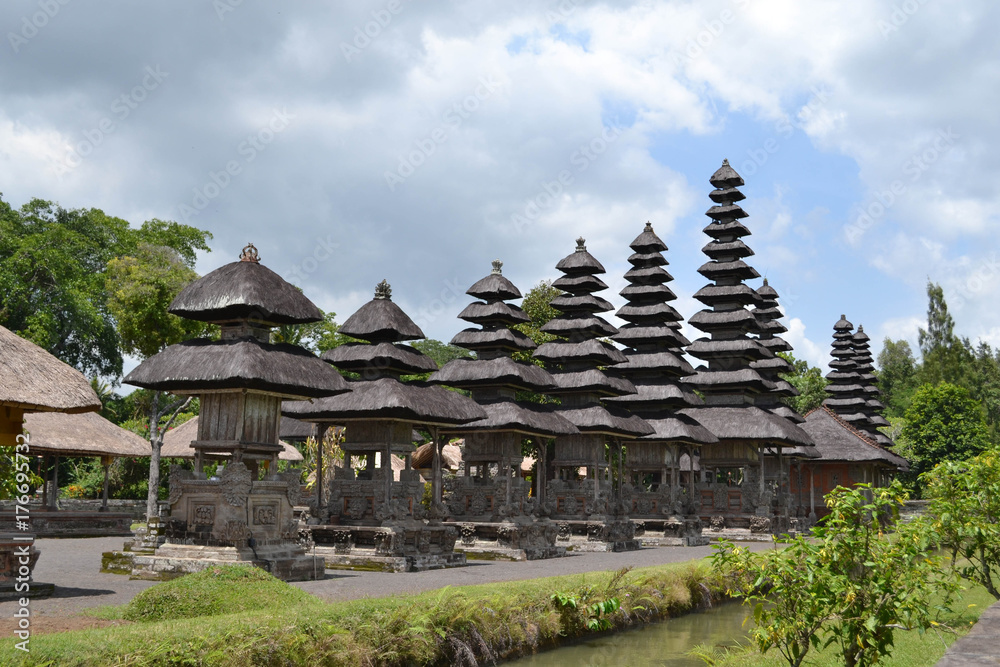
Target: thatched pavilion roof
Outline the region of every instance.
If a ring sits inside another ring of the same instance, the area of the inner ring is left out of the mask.
[[[721,442],[730,441],[741,441],[764,445],[777,445],[790,447],[811,445],[812,441],[807,433],[785,418],[752,405],[738,406],[709,406],[686,408],[679,413],[691,417],[718,437]]]
[[[845,421],[829,408],[821,406],[809,412],[805,417],[805,423],[800,427],[812,437],[819,456],[816,462],[873,462],[904,471],[909,470],[909,464],[905,459],[879,446],[864,432]]]
[[[198,437],[198,418],[197,416],[176,427],[171,429],[164,434],[161,456],[167,458],[193,459],[195,455],[195,450],[190,443]],[[294,462],[302,461],[304,457],[295,447],[284,441],[278,441],[283,448],[277,459]],[[148,450],[144,455],[149,456]]]
[[[386,342],[391,343],[409,340],[418,340],[426,337],[422,331],[397,304],[391,301],[391,288],[384,279],[376,288],[374,298],[362,306],[341,325],[337,332],[356,338],[374,343]]]
[[[462,462],[462,450],[460,444],[447,443],[442,448],[441,459],[443,467],[452,471],[457,471]],[[431,469],[433,461],[433,443],[429,442],[423,444],[418,447],[411,457],[411,466],[416,469]],[[458,440],[457,443],[461,443],[464,441]]]
[[[508,400],[501,400],[493,402],[483,402],[479,404],[487,416],[483,419],[453,427],[445,427],[444,432],[465,433],[473,431],[496,432],[514,432],[530,436],[553,437],[580,433],[578,428],[558,412],[553,404],[519,403]]]
[[[94,456],[135,457],[148,456],[152,453],[150,443],[139,435],[115,425],[95,412],[68,414],[49,412],[26,413],[23,426],[30,435],[31,453],[55,454],[61,456]]]
[[[302,421],[282,415],[279,426],[279,439],[293,441],[303,441],[313,436],[314,424]]]
[[[168,309],[171,313],[188,319],[210,322],[228,322],[245,319],[275,325],[298,324],[320,321],[322,317],[320,310],[299,290],[268,268],[258,263],[256,251],[251,244],[245,248],[241,260],[222,266],[190,284],[178,294]]]
[[[214,389],[248,389],[273,392],[293,397],[323,397],[348,391],[347,383],[338,372],[310,352],[294,345],[264,343],[252,338],[245,339],[213,341],[206,339],[195,339],[171,346],[144,361],[124,378],[126,383],[150,389],[189,393]]]
[[[97,411],[101,409],[101,402],[87,380],[81,373],[34,344],[0,326],[0,405],[19,408],[28,411],[50,411],[74,413]]]

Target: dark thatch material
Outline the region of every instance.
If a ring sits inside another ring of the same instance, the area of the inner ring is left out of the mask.
[[[198,418],[197,416],[176,427],[171,429],[164,434],[161,452],[161,457],[167,458],[194,459],[196,450],[191,446],[191,442],[198,439]],[[278,459],[291,462],[302,462],[304,458],[297,448],[283,441],[278,440],[283,449],[278,454]],[[145,456],[150,456],[148,444]],[[311,429],[311,425],[306,425]]]
[[[282,413],[301,420],[324,422],[342,425],[358,420],[394,420],[430,425],[452,425],[465,423],[484,418],[486,413],[471,399],[440,387],[420,382],[402,383],[390,377],[369,381],[353,381],[348,383],[352,391],[342,395],[307,401],[286,401],[282,407]]]
[[[489,330],[465,329],[454,336],[449,343],[470,350],[505,350],[510,351],[533,350],[537,346],[528,336],[517,330],[504,328]]]
[[[664,302],[647,304],[631,303],[624,306],[619,309],[616,314],[620,318],[630,322],[639,323],[650,323],[654,321],[660,322],[665,321],[679,321],[683,319],[681,315],[670,305]]]
[[[239,261],[222,266],[190,284],[179,293],[168,309],[171,313],[188,319],[210,322],[226,322],[245,319],[275,325],[298,324],[316,322],[322,320],[322,313],[302,292],[265,266],[252,261]]]
[[[733,202],[745,200],[745,195],[735,187],[719,187],[708,194],[711,200],[718,203],[727,202]]]
[[[773,446],[808,446],[813,443],[809,435],[786,419],[754,406],[747,405],[738,407],[712,406],[685,408],[678,413],[691,417],[718,437],[720,441],[754,441]]]
[[[575,295],[565,294],[553,298],[550,304],[553,308],[563,312],[572,311],[584,311],[596,313],[603,312],[607,312],[613,310],[613,306],[605,299],[589,294]]]
[[[737,260],[724,262],[714,260],[699,267],[698,272],[710,280],[714,280],[723,277],[737,277],[744,280],[757,278],[761,275],[753,268],[741,260]]]
[[[805,418],[805,423],[801,428],[810,435],[820,456],[819,462],[870,462],[905,471],[910,468],[906,460],[891,452],[880,447],[863,432],[846,422],[830,409],[820,407],[808,413]]]
[[[597,369],[592,369],[581,371],[556,373],[553,376],[560,393],[582,393],[591,392],[605,396],[616,396],[633,393],[637,390],[631,382],[623,378],[610,376]]]
[[[733,220],[728,222],[714,222],[704,228],[703,231],[712,238],[735,237],[740,237],[750,235],[750,230],[737,220]]]
[[[453,472],[459,471],[462,461],[462,448],[457,444],[449,443],[442,446],[441,461],[443,468]],[[433,443],[428,442],[419,446],[411,457],[411,466],[415,469],[427,470],[431,468],[433,464]]]
[[[519,404],[512,401],[498,401],[491,403],[480,403],[487,416],[486,418],[455,427],[448,427],[442,430],[447,433],[465,433],[474,431],[495,432],[515,432],[526,436],[549,437],[578,434],[578,428],[558,412],[553,404],[523,403]]]
[[[666,345],[673,348],[685,347],[690,344],[689,340],[675,330],[665,326],[625,326],[614,337],[615,342],[630,347],[658,342],[662,341]]]
[[[668,264],[667,260],[658,252],[636,252],[628,257],[626,261],[635,266],[642,266],[646,267],[653,266],[663,266]]]
[[[660,266],[644,266],[642,267],[635,267],[631,269],[624,274],[624,278],[631,283],[636,284],[651,285],[660,284],[672,281],[673,277],[665,270]]]
[[[556,269],[561,271],[569,275],[580,274],[585,274],[592,275],[606,272],[602,264],[587,251],[584,243],[584,239],[581,238],[577,240],[577,246],[576,251],[559,261],[556,265]]]
[[[688,345],[687,352],[699,358],[707,360],[714,358],[738,358],[759,360],[770,359],[773,355],[766,349],[759,345],[757,341],[749,339],[719,340],[712,340],[705,338],[701,338]]]
[[[789,406],[780,403],[769,408],[769,411],[794,423],[799,424],[803,423],[805,421],[803,417]]]
[[[67,414],[51,412],[27,413],[24,418],[24,428],[30,435],[30,449],[33,454],[55,454],[61,456],[91,456],[136,457],[149,456],[151,452],[150,443],[138,435],[116,425],[94,412],[78,414]]]
[[[672,416],[660,419],[646,419],[647,423],[654,428],[654,433],[639,438],[640,441],[662,441],[666,443],[679,444],[710,445],[719,442],[718,438],[706,428],[690,417],[681,414],[677,414]]]
[[[730,220],[748,217],[746,213],[740,206],[733,204],[727,204],[725,205],[719,205],[711,207],[705,214],[717,220]]]
[[[682,382],[689,384],[700,390],[710,389],[716,393],[727,391],[741,394],[743,390],[748,391],[764,392],[772,389],[773,385],[760,376],[755,370],[748,368],[718,371],[711,371],[699,370],[693,375],[683,378]]]
[[[577,343],[548,342],[538,347],[534,354],[535,357],[549,363],[564,363],[570,361],[576,361],[587,360],[599,365],[610,365],[626,361],[625,355],[616,348],[602,341],[593,339]]]
[[[126,383],[149,389],[186,393],[196,393],[200,390],[215,389],[245,389],[272,392],[292,397],[324,397],[348,391],[347,383],[337,371],[308,351],[293,345],[263,343],[253,338],[215,342],[205,339],[192,340],[171,346],[144,361],[123,379]]]
[[[724,242],[714,240],[705,245],[701,250],[704,254],[713,259],[724,256],[741,258],[755,255],[753,250],[742,241],[738,239],[734,241]]]
[[[709,182],[717,188],[735,188],[744,185],[744,181],[736,171],[728,164],[728,159],[724,159],[722,166],[710,177]]]
[[[666,245],[655,233],[648,220],[643,230],[629,245],[630,248],[638,252],[653,253],[661,253],[668,250]]]
[[[707,285],[696,292],[694,298],[710,306],[720,303],[737,303],[745,306],[760,303],[760,297],[752,288],[743,284],[737,285]]]
[[[363,373],[367,370],[404,374],[420,373],[437,370],[438,366],[435,361],[418,350],[408,345],[383,342],[372,345],[364,343],[346,343],[321,354],[322,359],[342,370]]]
[[[618,329],[598,317],[564,317],[551,320],[543,325],[539,330],[554,335],[567,337],[581,332],[593,337],[602,337],[611,336],[618,333]]]
[[[480,323],[501,322],[507,324],[514,324],[530,322],[530,319],[518,306],[497,301],[492,303],[474,302],[470,304],[459,313],[458,318],[474,323]]]
[[[520,290],[508,279],[498,272],[489,275],[473,284],[466,292],[468,294],[476,298],[484,300],[506,300],[520,298],[522,297]]]
[[[465,389],[476,387],[510,387],[515,389],[541,392],[556,387],[552,376],[542,368],[532,363],[515,361],[509,357],[502,356],[491,359],[456,359],[448,362],[439,370],[431,375],[428,381],[432,383],[453,386]]]
[[[85,377],[78,371],[59,360],[38,346],[0,326],[0,405],[19,408],[30,411],[51,411],[77,413],[101,410],[101,402]]]
[[[382,281],[377,289],[375,298],[362,306],[341,325],[338,332],[351,337],[375,343],[380,342],[396,342],[422,339],[426,336],[421,330],[391,299],[391,290],[386,282]]]
[[[587,407],[575,408],[560,408],[559,413],[575,425],[583,433],[598,433],[613,437],[638,437],[654,433],[653,428],[644,420],[622,409],[613,407],[607,408],[595,404]]]
[[[651,352],[637,352],[626,354],[627,361],[617,365],[611,370],[617,374],[622,373],[626,375],[633,371],[656,370],[665,375],[672,375],[676,376],[693,374],[694,370],[686,360],[671,351],[663,350]]]
[[[701,404],[701,401],[693,391],[689,388],[672,383],[654,384],[642,384],[643,378],[636,378],[637,393],[619,397],[604,399],[607,403],[626,407],[641,416],[659,414],[647,410],[647,406],[651,409],[688,407]],[[662,417],[663,410],[659,412]]]
[[[587,293],[601,291],[609,288],[601,279],[589,274],[575,276],[565,275],[557,279],[552,283],[552,287],[561,290],[575,292]]]
[[[290,441],[304,441],[310,437],[314,437],[314,431],[315,425],[310,423],[284,416],[282,415],[279,426],[279,439]]]
[[[701,310],[688,320],[691,325],[710,334],[717,329],[729,329],[738,328],[746,332],[756,333],[759,329],[759,325],[753,314],[745,309],[741,308],[736,310],[722,311]]]

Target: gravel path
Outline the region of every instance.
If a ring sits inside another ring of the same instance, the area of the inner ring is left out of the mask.
[[[414,573],[389,573],[328,570],[325,579],[293,584],[328,601],[346,600],[434,590],[448,585],[457,586],[617,569],[626,566],[639,567],[685,561],[706,556],[712,552],[711,547],[659,547],[619,553],[592,553],[573,555],[564,558],[525,562],[472,561],[465,567]],[[130,579],[125,575],[104,574],[99,571],[102,552],[122,549],[123,537],[110,538],[38,539],[35,546],[42,552],[35,570],[35,581],[56,584],[55,594],[47,599],[31,600],[32,615],[63,618],[75,615],[87,608],[127,603],[135,594],[157,583]],[[17,608],[17,601],[0,602],[0,620],[9,619]],[[755,551],[771,547],[765,543],[748,543]]]

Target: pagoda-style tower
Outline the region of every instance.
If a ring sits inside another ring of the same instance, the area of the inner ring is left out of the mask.
[[[391,300],[391,289],[384,280],[377,286],[374,297],[343,323],[338,332],[365,342],[347,343],[324,353],[321,358],[343,371],[359,374],[359,379],[350,381],[350,394],[307,402],[285,403],[283,415],[320,424],[322,433],[328,426],[345,426],[344,465],[336,469],[329,495],[329,525],[312,527],[313,538],[330,565],[341,567],[371,567],[373,563],[399,572],[463,564],[466,557],[453,551],[458,530],[442,524],[441,508],[433,504],[428,515],[421,504],[424,488],[419,475],[409,464],[414,449],[412,434],[414,426],[445,427],[483,419],[486,413],[473,401],[457,393],[420,382],[401,382],[400,375],[426,372],[438,368],[433,360],[403,341],[424,339],[423,331]],[[405,460],[405,467],[395,482],[391,462],[394,454]],[[354,464],[361,461],[365,466],[355,473]],[[440,497],[440,489],[434,489],[434,497]]]
[[[217,324],[221,330],[220,340],[196,339],[173,345],[144,361],[125,378],[126,383],[153,390],[200,397],[199,435],[191,444],[196,453],[196,471],[170,470],[170,515],[166,527],[166,542],[151,556],[134,556],[134,573],[183,573],[227,561],[252,561],[285,580],[313,579],[324,574],[322,559],[306,556],[298,541],[298,527],[292,508],[299,501],[300,471],[276,473],[281,400],[328,397],[349,391],[344,378],[308,351],[289,344],[270,344],[270,329],[275,326],[321,321],[321,311],[298,290],[261,264],[252,243],[245,248],[238,262],[227,264],[184,288],[172,303],[168,311],[181,317]],[[209,459],[221,461],[216,477],[207,478],[202,468]]]
[[[462,549],[469,553],[483,553],[521,560],[565,555],[565,548],[556,546],[557,527],[552,521],[537,518],[537,498],[529,498],[529,485],[519,476],[523,440],[532,439],[542,453],[539,459],[539,474],[544,475],[545,439],[579,433],[577,427],[555,412],[552,405],[515,401],[515,392],[520,391],[543,393],[555,387],[555,381],[547,371],[533,363],[513,361],[512,352],[535,349],[535,343],[524,334],[509,327],[530,320],[519,307],[505,302],[522,296],[518,288],[502,275],[502,262],[494,259],[492,272],[466,291],[476,299],[459,314],[460,319],[482,327],[465,329],[454,337],[451,343],[475,352],[477,359],[454,359],[429,378],[430,382],[466,389],[487,414],[486,418],[456,427],[442,428],[444,434],[464,437],[464,475],[446,482],[448,515],[452,521],[461,522]]]
[[[701,523],[695,515],[684,521],[691,508],[690,498],[694,487],[694,474],[688,471],[687,489],[680,484],[679,456],[686,452],[691,460],[702,445],[717,443],[718,439],[691,417],[676,413],[681,408],[703,405],[702,400],[679,379],[695,373],[682,354],[689,341],[679,332],[681,316],[670,304],[677,297],[666,284],[674,279],[663,267],[668,264],[663,254],[667,248],[647,221],[643,231],[629,244],[634,253],[627,259],[632,266],[624,276],[630,284],[619,293],[629,301],[616,314],[628,323],[611,339],[625,346],[626,362],[613,366],[608,373],[630,380],[638,393],[607,399],[608,404],[624,407],[647,422],[656,432],[627,442],[625,496],[629,504],[629,516],[643,526],[642,541],[644,545],[696,545],[708,542],[701,535]]]
[[[628,361],[623,353],[600,338],[617,334],[618,330],[596,314],[613,310],[612,304],[593,294],[608,288],[596,275],[605,273],[604,267],[587,251],[584,239],[579,238],[574,252],[557,263],[556,268],[565,274],[552,285],[566,293],[552,300],[551,306],[561,314],[544,325],[542,330],[563,339],[542,344],[533,354],[552,371],[557,387],[549,392],[562,400],[557,412],[578,427],[580,434],[558,436],[555,440],[553,463],[556,477],[547,486],[545,498],[550,516],[560,522],[560,539],[574,542],[574,549],[618,550],[639,548],[634,525],[627,517],[623,500],[613,484],[610,461],[605,457],[605,443],[611,444],[615,460],[621,464],[621,441],[653,433],[653,429],[640,418],[621,409],[602,405],[602,398],[635,393],[636,389],[628,380],[607,376],[600,368]],[[618,479],[622,479],[623,471],[619,466]]]
[[[743,282],[760,275],[742,260],[754,253],[742,240],[751,233],[741,222],[747,215],[738,204],[745,197],[737,188],[745,183],[726,161],[712,176],[709,182],[716,188],[709,195],[715,204],[706,213],[713,221],[703,230],[713,240],[702,249],[710,260],[698,271],[712,282],[693,295],[707,307],[689,319],[691,325],[708,334],[688,346],[687,353],[708,362],[684,380],[702,393],[706,406],[684,409],[683,413],[696,419],[719,438],[720,443],[702,447],[700,463],[703,480],[697,487],[700,493],[699,512],[703,518],[711,517],[713,527],[748,528],[756,532],[778,531],[787,528],[771,521],[774,489],[766,484],[761,462],[765,448],[786,448],[812,444],[808,435],[791,422],[757,405],[759,399],[767,406],[769,399],[760,397],[777,387],[753,368],[752,363],[775,358],[774,354],[750,334],[761,334],[761,324],[748,306],[761,304],[761,297]]]
[[[870,423],[868,415],[867,397],[858,368],[854,346],[853,326],[843,314],[835,324],[831,354],[833,358],[830,364],[832,371],[825,376],[830,382],[826,388],[829,397],[823,401],[823,405],[834,411],[841,420],[862,431],[866,431]]]
[[[894,445],[891,440],[878,429],[890,425],[882,414],[885,406],[878,399],[880,392],[877,386],[877,378],[873,373],[874,367],[873,360],[870,350],[870,339],[864,331],[861,324],[852,338],[855,355],[853,359],[855,363],[855,370],[859,375],[858,380],[862,387],[866,401],[865,406],[861,407],[861,412],[866,416],[868,420],[864,430],[869,437],[881,446],[890,448]]]

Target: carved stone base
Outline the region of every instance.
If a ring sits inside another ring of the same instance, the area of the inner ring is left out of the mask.
[[[594,519],[583,521],[555,521],[558,530],[556,544],[574,552],[612,552],[638,550],[641,546],[640,539],[636,537],[636,526],[628,519],[611,518],[613,519]]]
[[[430,524],[415,520],[396,522],[386,522],[380,526],[317,525],[308,528],[315,546],[315,553],[324,558],[328,567],[336,569],[354,569],[384,571],[418,571],[465,565],[465,555],[455,553],[455,543],[459,533],[458,529],[452,525]]]
[[[327,569],[393,572],[414,572],[463,566],[467,564],[465,554],[457,552],[446,554],[418,556],[381,556],[366,553],[338,554],[329,547],[316,547],[316,554],[324,558]]]
[[[294,542],[287,545],[270,545],[256,548],[256,553],[248,547],[214,547],[194,545],[166,544],[151,555],[138,553],[126,554],[122,552],[120,556],[128,555],[131,559],[131,577],[140,579],[165,580],[220,565],[236,565],[257,566],[285,581],[303,581],[321,579],[325,577],[325,565],[322,557],[306,554],[301,546]]]

